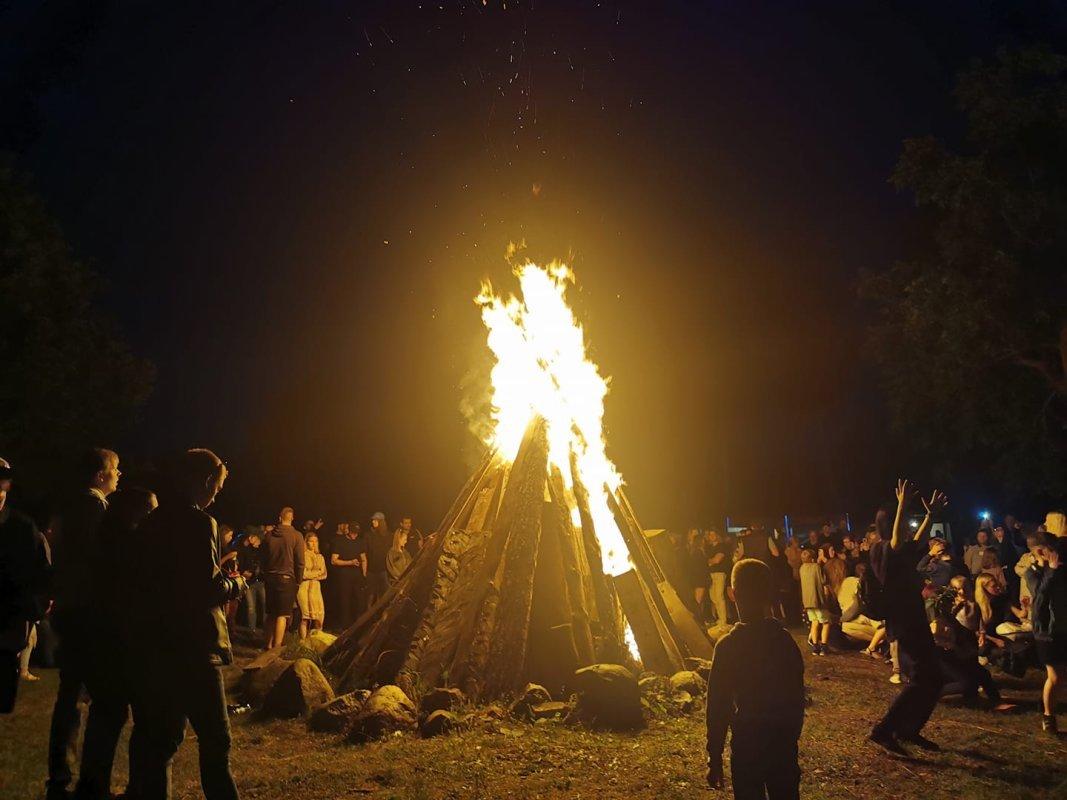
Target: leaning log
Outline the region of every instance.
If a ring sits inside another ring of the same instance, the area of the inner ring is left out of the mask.
[[[647,670],[667,675],[672,674],[684,668],[683,657],[650,597],[648,589],[635,570],[631,569],[612,578],[624,613],[638,647],[643,667]]]

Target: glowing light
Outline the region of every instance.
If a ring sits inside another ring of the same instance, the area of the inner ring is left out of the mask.
[[[566,290],[575,280],[568,266],[555,262],[544,268],[528,261],[515,269],[522,297],[501,298],[486,281],[476,299],[487,331],[487,342],[496,359],[491,375],[492,425],[486,441],[509,461],[514,460],[530,421],[539,415],[546,420],[549,446],[549,468],[559,468],[568,489],[572,489],[571,458],[573,454],[579,478],[589,493],[589,513],[600,545],[604,572],[614,576],[630,569],[629,552],[608,504],[608,492],[614,492],[623,481],[605,452],[603,429],[604,400],[609,384],[588,356],[583,332],[566,300]],[[577,519],[576,509],[572,507],[572,519]]]

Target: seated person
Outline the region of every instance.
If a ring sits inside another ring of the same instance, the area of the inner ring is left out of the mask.
[[[944,680],[940,696],[962,695],[965,702],[977,702],[979,695],[979,689],[983,690],[994,711],[1002,712],[1012,710],[1015,705],[1003,703],[997,683],[987,669],[979,664],[977,637],[960,623],[953,612],[955,604],[951,593],[945,593],[945,598],[939,602],[931,627],[934,637],[939,664]]]
[[[866,563],[857,563],[857,575],[846,578],[842,583],[837,596],[841,611],[841,631],[848,640],[868,645],[862,652],[866,655],[874,657],[877,649],[885,639],[886,633],[884,621],[872,619],[864,614],[861,589],[861,581],[867,567]]]

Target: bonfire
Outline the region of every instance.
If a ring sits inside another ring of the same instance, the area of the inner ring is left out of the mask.
[[[476,298],[495,362],[491,375],[492,417],[486,436],[486,455],[438,526],[436,534],[393,587],[326,651],[324,662],[343,691],[394,683],[413,693],[429,687],[458,687],[472,700],[485,701],[513,695],[530,681],[564,692],[579,668],[606,662],[668,675],[683,669],[687,656],[709,658],[713,645],[666,580],[625,493],[621,476],[606,454],[603,419],[608,383],[588,356],[584,333],[566,299],[575,276],[563,263],[542,267],[528,261],[515,269],[520,293],[503,298],[486,282]]]

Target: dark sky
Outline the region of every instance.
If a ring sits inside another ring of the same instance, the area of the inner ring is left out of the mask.
[[[79,252],[108,279],[104,301],[139,352],[159,366],[159,384],[135,436],[118,445],[135,459],[194,444],[215,447],[233,470],[219,514],[239,522],[268,519],[281,504],[295,504],[298,516],[411,512],[430,530],[462,483],[477,447],[459,410],[472,371],[486,367],[484,336],[473,299],[484,276],[509,289],[506,244],[525,239],[535,258],[568,257],[581,285],[575,299],[597,362],[613,380],[607,408],[608,444],[646,526],[706,524],[726,513],[866,513],[883,488],[908,467],[890,436],[873,371],[862,359],[863,312],[855,298],[856,275],[908,255],[917,238],[912,202],[886,184],[904,137],[932,132],[952,139],[959,130],[950,95],[956,70],[997,47],[1063,32],[1065,13],[1057,3],[927,2],[410,2],[10,3],[0,5],[9,116],[4,133]]]

